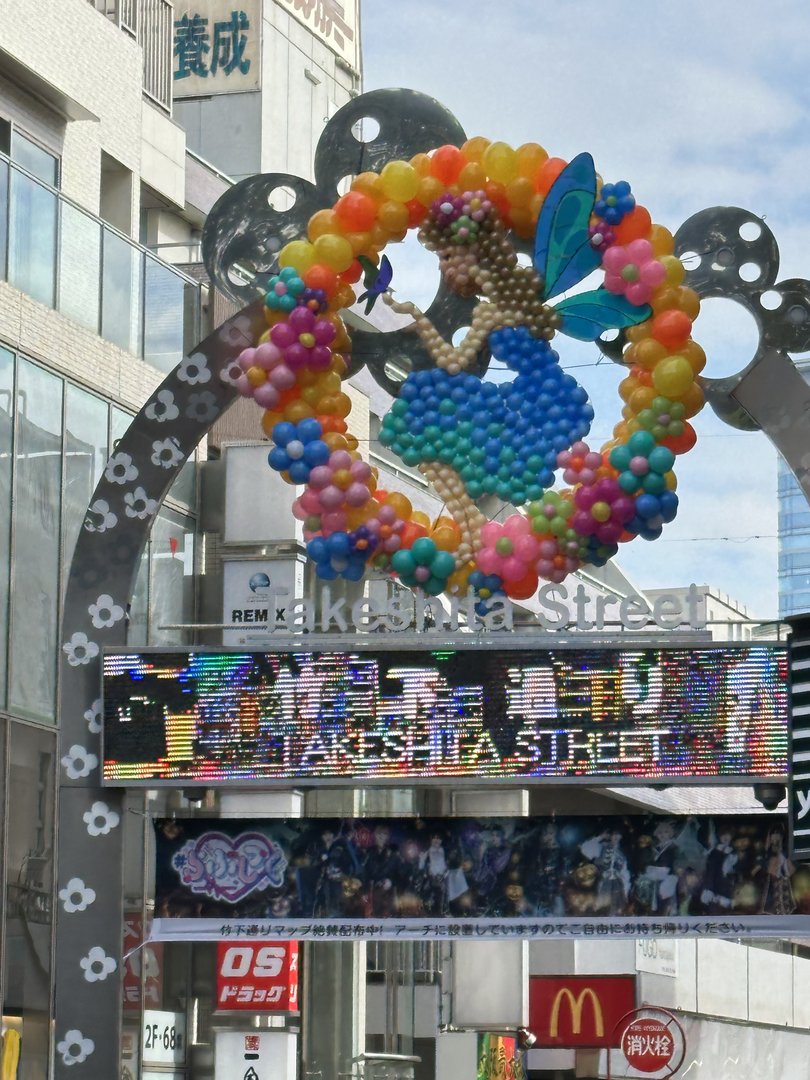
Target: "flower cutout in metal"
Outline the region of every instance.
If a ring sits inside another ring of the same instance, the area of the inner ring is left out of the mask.
[[[175,437],[169,437],[163,440],[157,440],[152,443],[152,454],[151,458],[152,464],[167,469],[176,467],[183,462],[184,456]]]
[[[110,457],[106,466],[104,475],[106,480],[112,483],[123,485],[132,481],[138,477],[138,470],[129,454],[118,452]]]
[[[82,815],[89,835],[95,837],[108,834],[118,826],[120,819],[118,814],[102,801],[95,801],[89,810]]]
[[[80,960],[80,966],[83,970],[85,980],[89,982],[103,981],[117,969],[117,961],[112,957],[107,955],[102,947],[94,946],[89,951],[87,955]]]
[[[89,640],[86,634],[82,632],[77,632],[72,635],[71,639],[62,646],[70,666],[75,667],[90,663],[99,653],[99,646],[94,642]]]
[[[158,506],[157,500],[150,498],[143,487],[139,486],[131,492],[124,494],[125,512],[128,517],[143,520],[153,516],[157,512]]]
[[[73,744],[61,759],[61,763],[64,768],[69,779],[74,780],[89,776],[98,765],[98,757],[79,744]]]
[[[84,1036],[80,1030],[72,1029],[66,1032],[63,1038],[57,1044],[56,1048],[66,1066],[71,1066],[82,1063],[94,1052],[95,1044],[93,1040]]]
[[[75,877],[68,880],[65,886],[59,891],[58,895],[65,912],[70,914],[84,911],[96,900],[96,892],[91,888],[86,886],[82,879]]]
[[[179,410],[174,401],[174,394],[169,389],[160,389],[152,401],[148,403],[144,410],[144,415],[149,419],[161,423],[174,420],[179,416]]]
[[[88,609],[94,629],[110,628],[125,617],[125,611],[123,607],[115,603],[114,599],[106,594],[102,594],[97,599],[95,603],[90,605]]]
[[[193,385],[210,382],[211,373],[205,356],[201,353],[194,353],[187,357],[185,356],[176,370],[177,378],[181,381]]]

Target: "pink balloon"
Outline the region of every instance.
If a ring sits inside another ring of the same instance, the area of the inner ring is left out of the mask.
[[[327,487],[332,481],[333,470],[327,465],[321,465],[313,468],[310,473],[309,480],[310,487],[318,491]]]
[[[396,519],[396,513],[392,506],[384,505],[380,507],[377,516],[380,523],[384,525],[393,525]]]
[[[275,408],[279,401],[279,393],[275,386],[269,382],[265,382],[264,384],[256,389],[254,393],[254,399],[257,405],[264,409],[271,409]]]
[[[273,325],[270,332],[271,341],[280,349],[284,349],[290,346],[297,341],[297,334],[287,321],[283,321]]]
[[[308,514],[321,514],[323,509],[320,498],[319,493],[307,487],[302,494],[299,500],[302,506]]]
[[[503,559],[501,567],[500,574],[504,581],[518,581],[525,577],[528,571],[527,565],[522,561],[513,555]]]
[[[515,543],[515,553],[516,557],[526,564],[530,564],[537,559],[540,553],[540,542],[534,537],[530,535],[526,535],[517,539]]]
[[[326,346],[330,345],[336,335],[336,328],[330,321],[321,319],[316,322],[312,331],[314,335],[317,345]]]
[[[256,347],[254,364],[268,371],[282,361],[282,354],[279,348],[271,342],[266,342]]]
[[[302,503],[302,499],[300,497],[294,501],[292,509],[293,516],[300,521],[306,521],[311,515]]]
[[[308,332],[312,332],[316,321],[314,313],[308,308],[303,306],[294,308],[290,313],[288,317],[288,324],[295,333],[296,336],[302,333]]]
[[[370,493],[368,488],[360,483],[356,482],[350,484],[345,493],[345,500],[347,504],[353,507],[359,507],[364,505],[370,498]]]
[[[250,347],[245,349],[240,353],[237,361],[242,370],[246,372],[251,366],[254,366],[254,359],[256,351],[254,348]]]
[[[326,510],[335,510],[342,505],[344,501],[345,493],[338,487],[330,484],[320,492],[320,505]]]
[[[551,560],[557,553],[557,545],[555,541],[549,540],[548,539],[540,542],[540,556],[545,560]]]
[[[520,514],[514,514],[507,518],[503,525],[503,532],[506,536],[514,541],[520,537],[528,534],[529,530],[529,524],[526,518]]]
[[[483,548],[492,548],[500,537],[502,533],[502,527],[498,522],[489,521],[482,527],[480,535]],[[492,571],[483,571],[489,573]]]
[[[337,510],[326,513],[321,517],[321,527],[324,534],[330,534],[337,531],[345,531],[347,523],[346,515],[344,511]]]
[[[350,469],[353,462],[352,458],[348,451],[344,450],[334,450],[330,456],[329,460],[329,464],[333,470]]]
[[[492,547],[484,547],[479,550],[476,559],[478,568],[486,575],[500,572],[499,571],[501,560]]]
[[[572,526],[578,534],[585,536],[592,535],[597,524],[595,520],[587,510],[579,510],[574,513],[571,519]]]
[[[285,363],[274,368],[268,375],[268,380],[277,390],[281,391],[289,389],[296,384],[296,378],[294,374]]]
[[[323,370],[329,367],[332,361],[332,352],[330,347],[317,345],[310,350],[307,362],[310,369],[315,370]]]
[[[350,474],[354,480],[361,482],[366,481],[371,475],[371,466],[366,462],[362,460],[355,460],[350,467]]]
[[[236,390],[243,396],[248,397],[252,397],[255,390],[245,374],[243,372],[236,380]]]
[[[297,342],[295,342],[286,348],[284,356],[287,365],[292,369],[297,371],[309,364],[311,350]]]
[[[613,544],[617,543],[623,531],[622,525],[616,522],[609,521],[596,526],[595,533],[596,537],[601,543],[608,544]]]

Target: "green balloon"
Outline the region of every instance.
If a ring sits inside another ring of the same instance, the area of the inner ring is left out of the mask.
[[[410,550],[406,549],[402,549],[395,552],[391,559],[391,565],[395,571],[401,575],[412,575],[416,568],[416,562]]]
[[[437,551],[434,541],[428,537],[419,537],[413,544],[410,550],[414,559],[417,564],[427,566],[431,565],[432,560]]]
[[[451,553],[440,549],[433,558],[430,564],[431,575],[437,578],[447,578],[455,569],[455,558]]]
[[[645,493],[656,495],[662,494],[666,489],[666,482],[661,474],[654,472],[650,472],[643,478],[642,487]]]

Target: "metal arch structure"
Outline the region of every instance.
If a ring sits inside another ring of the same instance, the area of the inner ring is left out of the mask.
[[[101,648],[126,644],[127,611],[142,555],[156,515],[179,469],[214,423],[236,398],[237,356],[266,327],[255,286],[226,286],[227,265],[251,257],[248,213],[226,197],[206,232],[206,256],[213,279],[234,299],[252,301],[189,354],[150,397],[118,445],[93,496],[73,555],[64,605],[59,692],[61,770],[59,785],[56,918],[55,1077],[59,1080],[118,1076],[123,948],[123,793],[100,785],[101,731]],[[765,224],[744,211],[721,209],[704,211],[688,221],[677,234],[678,252],[693,251],[701,257],[687,281],[702,296],[726,296],[753,309],[762,331],[758,354],[731,380],[704,380],[710,402],[727,423],[762,429],[784,455],[810,499],[810,392],[787,352],[810,347],[810,283],[801,280],[775,284],[779,252]],[[386,91],[358,98],[334,117],[327,129],[354,139],[349,130],[359,117],[379,115],[396,129],[394,103],[423,117],[418,124],[401,124],[408,137],[366,157],[354,146],[355,158],[338,158],[340,170],[378,166],[393,154],[408,155],[444,142],[462,142],[463,132],[441,106],[409,91]],[[414,336],[392,331],[360,337],[360,357],[384,387],[383,363]],[[757,248],[760,277],[749,285],[739,272],[753,254],[740,234],[741,217],[760,225],[768,242]],[[279,185],[279,174],[238,184],[232,191],[252,192],[261,231],[268,191]],[[463,305],[447,308],[448,329],[466,325],[468,311]],[[335,192],[323,183],[318,199],[332,199]],[[424,106],[436,122],[431,128],[419,110]],[[283,224],[272,220],[271,234]],[[331,127],[341,117],[341,129]]]

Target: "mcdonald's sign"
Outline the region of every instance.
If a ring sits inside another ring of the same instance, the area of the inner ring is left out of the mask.
[[[533,976],[529,982],[529,1028],[537,1037],[539,1047],[605,1047],[618,1046],[621,1034],[617,1026],[622,1017],[635,1007],[635,976]]]

